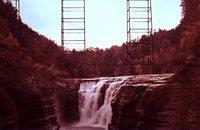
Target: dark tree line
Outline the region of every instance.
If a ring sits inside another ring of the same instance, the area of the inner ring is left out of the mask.
[[[83,52],[74,50],[70,51],[63,51],[55,42],[50,40],[34,31],[29,27],[21,22],[21,20],[17,18],[17,14],[16,10],[12,7],[10,3],[5,3],[0,0],[0,36],[1,40],[5,41],[7,44],[16,48],[23,59],[27,64],[34,66],[36,71],[41,75],[46,75],[50,78],[63,76],[67,78],[70,77],[90,77],[109,76],[113,76],[128,75],[142,73],[158,73],[175,72],[179,67],[179,60],[177,60],[177,56],[182,55],[180,48],[180,44],[181,42],[185,43],[186,41],[182,40],[189,34],[185,34],[189,30],[193,29],[190,33],[191,33],[197,31],[191,27],[187,28],[186,21],[190,21],[190,19],[195,19],[197,22],[199,18],[199,12],[196,6],[200,2],[197,0],[192,0],[193,2],[188,1],[190,0],[185,0],[186,13],[185,17],[180,25],[176,28],[168,31],[166,30],[160,30],[152,35],[154,42],[155,49],[154,50],[155,58],[155,62],[154,67],[149,68],[146,66],[136,65],[138,66],[132,66],[129,59],[130,54],[127,50],[127,46],[139,50],[145,50],[147,46],[142,46],[147,42],[149,42],[150,37],[144,36],[138,41],[133,44],[131,43],[125,43],[120,46],[114,46],[108,49],[90,48]],[[137,59],[145,58],[147,55],[140,56],[134,55]],[[198,28],[196,23],[194,28]],[[197,37],[196,34],[192,37]],[[191,7],[195,6],[194,8]]]

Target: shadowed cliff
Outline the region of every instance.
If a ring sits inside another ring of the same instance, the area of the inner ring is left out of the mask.
[[[90,48],[84,52],[70,51],[63,51],[52,41],[34,31],[17,18],[16,11],[9,3],[4,3],[0,0],[0,100],[1,104],[0,109],[0,128],[46,128],[58,128],[58,121],[55,108],[56,101],[53,96],[56,88],[58,93],[63,90],[72,88],[65,88],[57,89],[58,85],[56,81],[60,81],[63,77],[67,78],[72,77],[87,77],[112,76],[132,74],[136,74],[139,69],[142,73],[149,73],[148,69],[140,66],[133,69],[133,73],[129,69],[129,63],[127,56],[126,43],[120,47],[114,46],[109,49],[104,50],[96,48]],[[200,43],[199,0],[185,0],[185,9],[186,7],[185,17],[177,28],[169,31],[161,30],[153,35],[155,42],[155,65],[150,72],[157,73],[176,72],[176,74],[167,85],[155,91],[151,92],[145,93],[146,87],[136,88],[130,88],[134,91],[128,91],[131,89],[122,89],[120,95],[126,96],[130,96],[128,104],[121,105],[119,101],[113,104],[115,116],[121,116],[119,113],[123,111],[136,114],[130,116],[134,117],[128,122],[124,123],[124,119],[128,119],[129,113],[122,114],[122,117],[115,118],[113,126],[117,127],[122,124],[124,128],[136,127],[141,128],[150,128],[161,127],[160,124],[164,127],[168,126],[171,127],[197,128],[199,126],[198,122],[199,118],[198,103],[199,98],[198,94],[199,90],[200,70],[200,61],[199,57]],[[71,103],[69,111],[75,107],[77,110],[77,99],[72,100],[67,92],[59,94],[60,102],[65,103]],[[61,111],[62,116],[68,116],[65,118],[71,121],[70,117],[77,121],[79,114],[63,113]],[[65,110],[65,104],[58,107]],[[135,110],[139,106],[143,112]],[[146,37],[143,37],[139,42],[145,41]],[[77,97],[77,91],[73,94]],[[67,101],[62,99],[67,97]],[[155,114],[160,115],[156,118]],[[164,114],[164,118],[160,119]],[[85,57],[82,56],[84,53]]]
[[[60,53],[59,48],[51,41],[33,31],[26,25],[21,22],[21,20],[17,19],[16,10],[12,7],[10,3],[4,3],[0,0],[0,94],[0,99],[1,103],[0,110],[0,128],[43,128],[54,128],[58,126],[57,118],[55,114],[55,101],[53,96],[53,90],[56,85],[54,80],[57,75],[58,71],[54,64],[55,64],[56,55]]]

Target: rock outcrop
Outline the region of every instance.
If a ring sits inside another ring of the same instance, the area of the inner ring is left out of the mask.
[[[54,94],[56,98],[56,111],[59,122],[59,124],[64,125],[70,125],[70,124],[75,122],[79,120],[79,113],[78,92],[80,84],[80,79],[72,79],[70,80],[61,80],[57,83],[60,85],[56,88],[55,87],[55,92]]]
[[[112,130],[135,129],[140,128],[149,128],[147,129],[155,128],[158,118],[155,114],[162,109],[163,104],[168,100],[168,95],[167,90],[166,79],[167,79],[173,75],[154,76],[152,75],[147,75],[146,78],[140,78],[138,79],[132,78],[123,83],[123,84],[117,95],[113,100],[111,105],[112,107],[113,114],[111,124],[109,124],[109,129]],[[140,77],[144,77],[146,76],[142,76]]]
[[[15,129],[17,127],[18,121],[18,114],[16,108],[16,106],[14,102],[7,92],[5,90],[1,89],[0,89],[0,103],[1,101],[0,110],[0,128],[11,128]]]
[[[110,130],[139,129],[163,129],[167,128],[174,129],[198,129],[200,126],[200,107],[199,102],[200,98],[199,93],[200,93],[198,71],[188,71],[192,68],[187,66],[185,69],[166,81],[158,80],[150,80],[146,83],[141,81],[135,83],[132,79],[129,80],[125,83],[112,103],[113,113],[112,121],[109,127]],[[197,67],[195,70],[199,70]]]
[[[6,90],[8,95],[10,95],[10,99],[9,97],[7,101],[12,102],[8,105],[14,105],[9,109],[5,111],[12,110],[11,112],[12,116],[7,115],[4,119],[7,119],[3,125],[3,127],[8,128],[13,128],[13,125],[6,125],[5,123],[14,124],[15,124],[15,127],[19,129],[36,128],[50,129],[54,129],[58,127],[57,116],[56,118],[55,107],[55,100],[52,94],[52,93],[47,90],[40,90],[34,91],[29,89],[21,88],[9,88]],[[11,120],[14,119],[16,120]]]
[[[25,62],[20,53],[20,48],[15,48],[11,45],[0,40],[0,94],[1,105],[0,108],[1,109],[0,116],[0,128],[14,128],[19,129],[24,128],[22,129],[33,128],[44,128],[53,129],[59,126],[58,125],[55,110],[55,102],[53,94],[55,84],[37,73],[35,70],[36,68],[32,65],[28,64],[28,62]]]
[[[11,90],[10,89],[9,93],[1,89],[0,92],[0,100],[2,104],[0,107],[1,112],[0,113],[0,128],[24,129],[33,128],[54,129],[58,127],[57,116],[56,118],[55,107],[55,100],[51,93],[48,93],[44,94],[25,91],[19,89]]]

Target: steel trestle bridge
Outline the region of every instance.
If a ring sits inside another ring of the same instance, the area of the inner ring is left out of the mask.
[[[153,40],[153,35],[152,37],[153,32],[152,9],[152,5],[151,0],[126,0],[127,18],[127,38],[126,40],[127,44],[134,44],[132,45],[127,47],[127,52],[129,56],[129,59],[132,64],[150,64],[154,62],[154,58],[153,53],[154,49]],[[86,50],[86,5],[85,0],[61,0],[61,47],[63,48],[72,46],[74,47],[77,45],[82,45],[83,50]],[[18,18],[20,18],[20,0],[3,0],[12,2],[13,6],[17,9],[18,13]],[[148,40],[144,43],[142,43],[145,47],[138,49],[139,48],[137,44],[142,44],[137,41],[144,35],[148,37],[149,41]],[[137,56],[140,55],[139,57],[143,57],[143,59],[138,60],[138,59],[134,57]],[[135,48],[133,47],[136,46]]]

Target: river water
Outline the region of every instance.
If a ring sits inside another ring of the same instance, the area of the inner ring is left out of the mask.
[[[150,75],[151,74],[148,75],[129,76],[115,77],[105,77],[94,79],[83,79],[80,85],[79,94],[79,103],[80,119],[77,123],[73,125],[73,127],[68,128],[64,127],[60,129],[63,130],[102,130],[106,129],[112,118],[112,113],[111,102],[114,97],[117,96],[117,91],[119,91],[121,87],[122,87],[126,80],[131,79],[135,81],[142,81],[137,83],[141,84],[147,80],[158,81],[158,84],[152,84],[157,87],[163,84],[161,83],[166,81],[164,80],[167,79],[173,75],[174,74],[164,74],[160,75],[156,74]],[[149,84],[144,84],[147,85]]]

